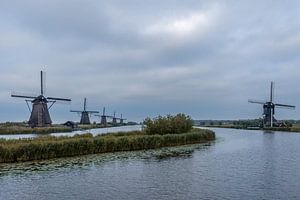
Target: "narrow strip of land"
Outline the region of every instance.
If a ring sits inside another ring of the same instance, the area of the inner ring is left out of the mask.
[[[44,134],[55,133],[70,132],[75,131],[70,127],[69,127],[61,125],[54,125],[46,127],[36,127],[32,128],[25,124],[19,125],[12,125],[14,126],[8,125],[2,125],[4,124],[0,125],[0,135],[5,135],[24,134]],[[91,124],[89,125],[78,125],[76,129],[75,130],[84,130],[100,128],[104,128],[117,127],[111,125],[105,126],[98,124]]]
[[[300,133],[300,128],[299,126],[295,127],[264,127],[265,128],[257,127],[248,127],[236,125],[207,125],[202,127],[215,128],[223,128],[236,129],[253,130],[274,131],[291,132]]]
[[[164,147],[175,146],[207,142],[215,139],[215,135],[213,131],[201,129],[193,129],[188,132],[177,134],[153,134],[149,135],[144,131],[134,131],[126,133],[121,132],[119,133],[112,133],[104,135],[93,136],[92,134],[77,135],[72,137],[59,137],[47,136],[30,139],[8,140],[0,139],[0,163],[24,162],[25,161],[39,160],[63,157],[67,157],[91,154],[124,151],[128,151],[152,149]]]

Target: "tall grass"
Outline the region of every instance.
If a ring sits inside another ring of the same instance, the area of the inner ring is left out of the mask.
[[[1,135],[8,134],[30,134],[34,133],[39,134],[53,133],[58,132],[70,132],[73,130],[69,127],[63,126],[56,125],[58,126],[42,127],[36,127],[34,128],[22,126],[0,126],[0,133]]]
[[[164,116],[158,116],[157,118],[149,119],[151,118],[146,118],[143,123],[147,126],[146,127],[145,129],[146,133],[150,135],[155,134],[161,134],[159,135],[168,134],[178,134],[190,131],[192,129],[193,123],[192,119],[190,117],[180,113],[174,116],[170,115]]]
[[[151,149],[163,147],[198,143],[210,141],[215,139],[215,133],[209,130],[194,129],[187,133],[178,134],[152,135],[145,134],[145,132],[140,131],[136,131],[128,133],[116,133],[93,137],[93,134],[76,135],[72,137],[55,137],[47,136],[30,139],[8,140],[4,139],[0,140],[0,163],[9,162],[19,162],[35,160],[49,159],[53,158],[74,156],[90,154],[111,152],[136,150]]]

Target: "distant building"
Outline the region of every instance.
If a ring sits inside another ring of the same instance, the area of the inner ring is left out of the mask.
[[[66,122],[62,125],[69,127],[73,129],[78,128],[78,127],[77,123],[76,123],[72,121],[68,121]]]

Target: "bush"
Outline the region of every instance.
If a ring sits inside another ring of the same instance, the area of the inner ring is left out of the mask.
[[[178,114],[174,116],[168,115],[164,117],[160,116],[154,119],[146,118],[143,123],[146,125],[145,132],[150,135],[157,134],[163,135],[166,134],[177,134],[189,132],[192,129],[193,123],[192,119],[184,114]]]

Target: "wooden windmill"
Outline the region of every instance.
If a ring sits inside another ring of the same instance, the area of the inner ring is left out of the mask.
[[[80,113],[81,115],[81,116],[80,124],[91,124],[90,119],[90,114],[96,113],[100,113],[97,111],[88,111],[86,110],[87,106],[87,101],[85,97],[84,99],[84,104],[83,109],[82,111],[74,110],[69,111],[71,112]]]
[[[94,115],[100,117],[101,119],[100,124],[101,122],[101,126],[102,124],[105,128],[107,125],[107,118],[111,118],[113,116],[109,116],[105,114],[106,110],[106,109],[104,106],[103,109],[102,115]]]
[[[112,119],[112,125],[115,126],[117,125],[117,120],[118,118],[116,116],[116,112],[114,112]]]
[[[116,113],[115,110],[113,116],[106,116],[106,118],[108,118],[112,119],[112,122],[111,122],[113,126],[116,126],[117,124],[117,119],[119,118],[116,117]]]
[[[123,117],[122,113],[120,119],[119,117],[120,123],[120,125],[124,125],[124,121],[128,119],[123,118]]]
[[[52,124],[52,121],[49,112],[50,108],[58,101],[64,101],[69,102],[72,100],[70,99],[51,97],[45,97],[44,94],[44,73],[42,70],[40,73],[41,79],[41,83],[40,81],[41,87],[40,94],[37,96],[31,96],[15,94],[12,94],[11,97],[24,98],[29,109],[31,113],[30,118],[28,124],[32,127],[41,127],[48,126]],[[30,102],[32,105],[32,110],[29,104]],[[48,103],[52,103],[51,104],[48,108]]]
[[[295,106],[283,104],[274,103],[274,84],[275,83],[271,82],[270,95],[270,100],[268,101],[250,100],[247,101],[250,103],[254,103],[263,105],[263,123],[264,127],[269,127],[278,126],[277,120],[276,120],[274,116],[275,114],[275,109],[276,107],[280,108],[293,109],[297,108]]]

